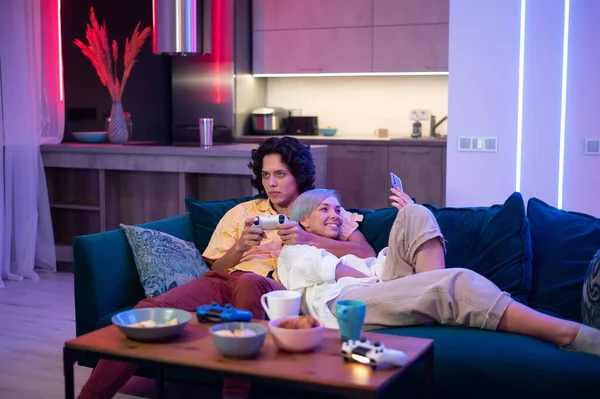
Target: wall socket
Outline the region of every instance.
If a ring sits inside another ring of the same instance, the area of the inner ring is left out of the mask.
[[[411,109],[409,115],[410,119],[415,121],[420,120],[418,121],[430,120],[430,110],[424,109]]]

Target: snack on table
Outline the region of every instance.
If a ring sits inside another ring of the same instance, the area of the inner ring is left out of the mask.
[[[320,325],[319,321],[310,315],[300,316],[291,319],[285,320],[278,325],[277,328],[294,329],[306,329],[318,327]]]
[[[164,323],[158,324],[153,320],[148,320],[131,324],[129,327],[147,328],[162,327],[174,325],[178,325],[178,321],[176,317]]]
[[[227,329],[215,331],[214,334],[222,336],[235,337],[245,337],[256,336],[256,333],[249,329],[246,328],[242,329],[237,329],[233,331]]]

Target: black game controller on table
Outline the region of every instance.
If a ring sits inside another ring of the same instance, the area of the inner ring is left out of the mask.
[[[279,215],[258,216],[257,218],[258,220],[254,222],[254,225],[264,230],[275,230],[278,225],[286,223],[290,220],[283,214],[277,214]]]
[[[214,302],[210,305],[202,305],[197,308],[196,313],[199,322],[231,322],[235,321],[246,322],[252,320],[252,315],[250,311],[235,309],[232,305],[228,304],[222,307],[218,303]]]

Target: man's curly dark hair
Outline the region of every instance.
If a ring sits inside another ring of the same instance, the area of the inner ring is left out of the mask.
[[[263,186],[262,181],[263,160],[266,155],[275,154],[279,154],[283,163],[285,163],[297,181],[299,194],[314,188],[315,176],[315,168],[313,158],[310,149],[310,145],[304,145],[295,138],[286,136],[281,138],[275,137],[267,139],[264,143],[257,148],[251,151],[251,162],[247,165],[253,172],[254,176],[251,180],[252,186],[258,191],[259,195],[266,196],[266,191]]]

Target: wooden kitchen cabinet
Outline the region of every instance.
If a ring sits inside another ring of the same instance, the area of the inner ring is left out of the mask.
[[[394,173],[399,176],[402,181],[404,191],[412,197],[416,197],[417,203],[429,203],[436,206],[445,206],[445,154],[446,148],[442,147],[426,147],[390,146],[388,155],[389,163],[389,171]]]
[[[389,206],[389,192],[388,147],[371,145],[331,145],[327,159],[327,180],[328,188],[334,189],[340,194],[342,203],[345,208],[365,208],[376,209]]]
[[[379,139],[366,140],[346,139],[342,137],[327,138],[310,136],[297,136],[301,142],[312,146],[320,144],[328,147],[326,162],[326,182],[316,186],[334,189],[340,193],[343,205],[348,208],[359,208],[376,209],[390,206],[389,196],[390,180],[389,172],[394,172],[401,178],[405,192],[416,199],[418,204],[427,203],[439,206],[445,206],[446,184],[446,152],[447,142],[443,140],[413,139],[408,138],[391,140]],[[248,143],[259,143],[265,139],[254,136],[237,137],[239,142]],[[316,165],[317,171],[322,167]]]
[[[373,0],[373,26],[397,25],[449,23],[449,0]]]
[[[429,24],[425,25],[414,25],[382,26],[373,28],[373,72],[431,72],[448,71],[449,29],[449,24]]]
[[[367,72],[372,70],[372,53],[373,27],[359,27],[357,28],[313,29],[301,30],[265,31],[253,31],[253,70],[255,74],[266,73],[270,74],[295,73],[321,73]]]
[[[283,30],[352,27],[371,26],[373,21],[373,0],[253,0],[253,30],[257,31],[264,30]]]

